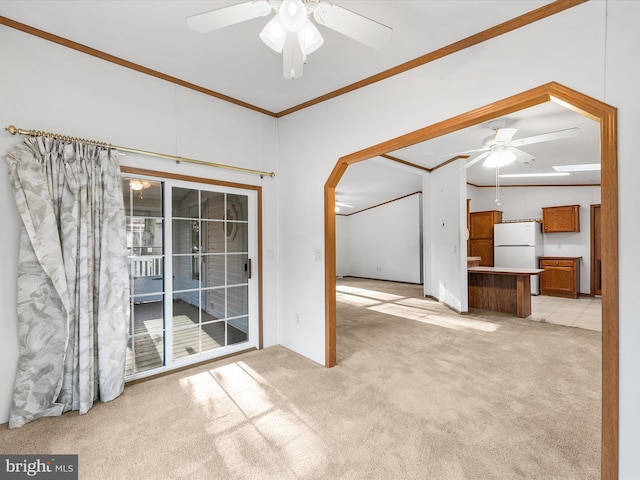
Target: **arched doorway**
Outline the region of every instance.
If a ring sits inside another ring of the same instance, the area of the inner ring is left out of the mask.
[[[336,364],[336,258],[335,189],[349,165],[411,145],[431,139],[529,107],[551,101],[556,102],[600,123],[601,151],[602,258],[602,391],[601,478],[618,478],[618,361],[619,356],[618,255],[617,153],[617,112],[616,108],[554,82],[541,86],[426,127],[340,158],[326,182],[324,195],[325,239],[325,364],[329,368]]]

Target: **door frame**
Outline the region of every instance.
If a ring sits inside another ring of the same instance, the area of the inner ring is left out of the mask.
[[[618,209],[617,136],[617,108],[555,82],[551,82],[409,133],[339,158],[328,178],[324,187],[325,275],[325,366],[330,367],[336,365],[336,248],[335,195],[336,187],[349,165],[440,136],[533,106],[552,101],[600,123],[601,151],[601,173],[602,237],[603,262],[602,277],[602,384],[601,479],[618,479],[619,395],[619,311],[618,256]]]
[[[211,185],[249,190],[255,191],[257,203],[256,209],[257,247],[257,258],[255,264],[254,274],[257,275],[257,293],[258,337],[257,339],[258,349],[263,349],[263,282],[262,235],[262,187],[260,186],[223,181],[207,178],[197,177],[138,168],[133,167],[121,166],[120,171],[124,174],[138,175],[157,178],[160,180],[174,180]]]

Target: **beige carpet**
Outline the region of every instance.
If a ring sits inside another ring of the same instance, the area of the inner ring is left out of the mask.
[[[437,303],[421,298],[421,287],[351,279],[338,282],[338,366],[329,370],[281,347],[268,348],[127,387],[122,398],[98,405],[82,418],[75,413],[39,420],[13,431],[0,426],[0,453],[79,453],[80,479],[423,479],[427,480],[494,479],[599,479],[600,397],[600,333],[479,312],[459,317]]]

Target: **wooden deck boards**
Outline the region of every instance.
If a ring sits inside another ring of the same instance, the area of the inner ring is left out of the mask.
[[[207,352],[223,346],[242,342],[248,339],[247,334],[222,320],[198,326],[198,308],[183,301],[174,301],[173,328],[173,359],[180,358],[203,352]],[[164,343],[162,309],[159,302],[156,303],[140,304],[135,306],[134,341],[135,345],[133,351],[130,338],[127,350],[126,375],[164,366]],[[215,318],[203,311],[203,321],[215,320]],[[134,350],[135,352],[135,372],[134,367]],[[226,328],[226,343],[225,340],[225,326]]]

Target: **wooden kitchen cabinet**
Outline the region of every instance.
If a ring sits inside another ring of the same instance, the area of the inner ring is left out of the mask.
[[[570,232],[580,232],[579,219],[579,205],[568,205],[566,206],[562,206],[546,207],[542,208],[542,228],[543,233]]]
[[[480,266],[494,266],[494,243],[493,239],[494,235],[494,224],[502,222],[502,211],[492,210],[488,211],[474,212],[469,214],[469,256],[481,257]]]
[[[540,257],[540,268],[544,270],[540,277],[540,295],[546,295],[573,298],[577,298],[580,292],[580,263],[581,257]]]
[[[470,239],[470,257],[480,257],[481,259],[478,266],[493,266],[494,260],[494,246],[492,237],[487,239]]]

